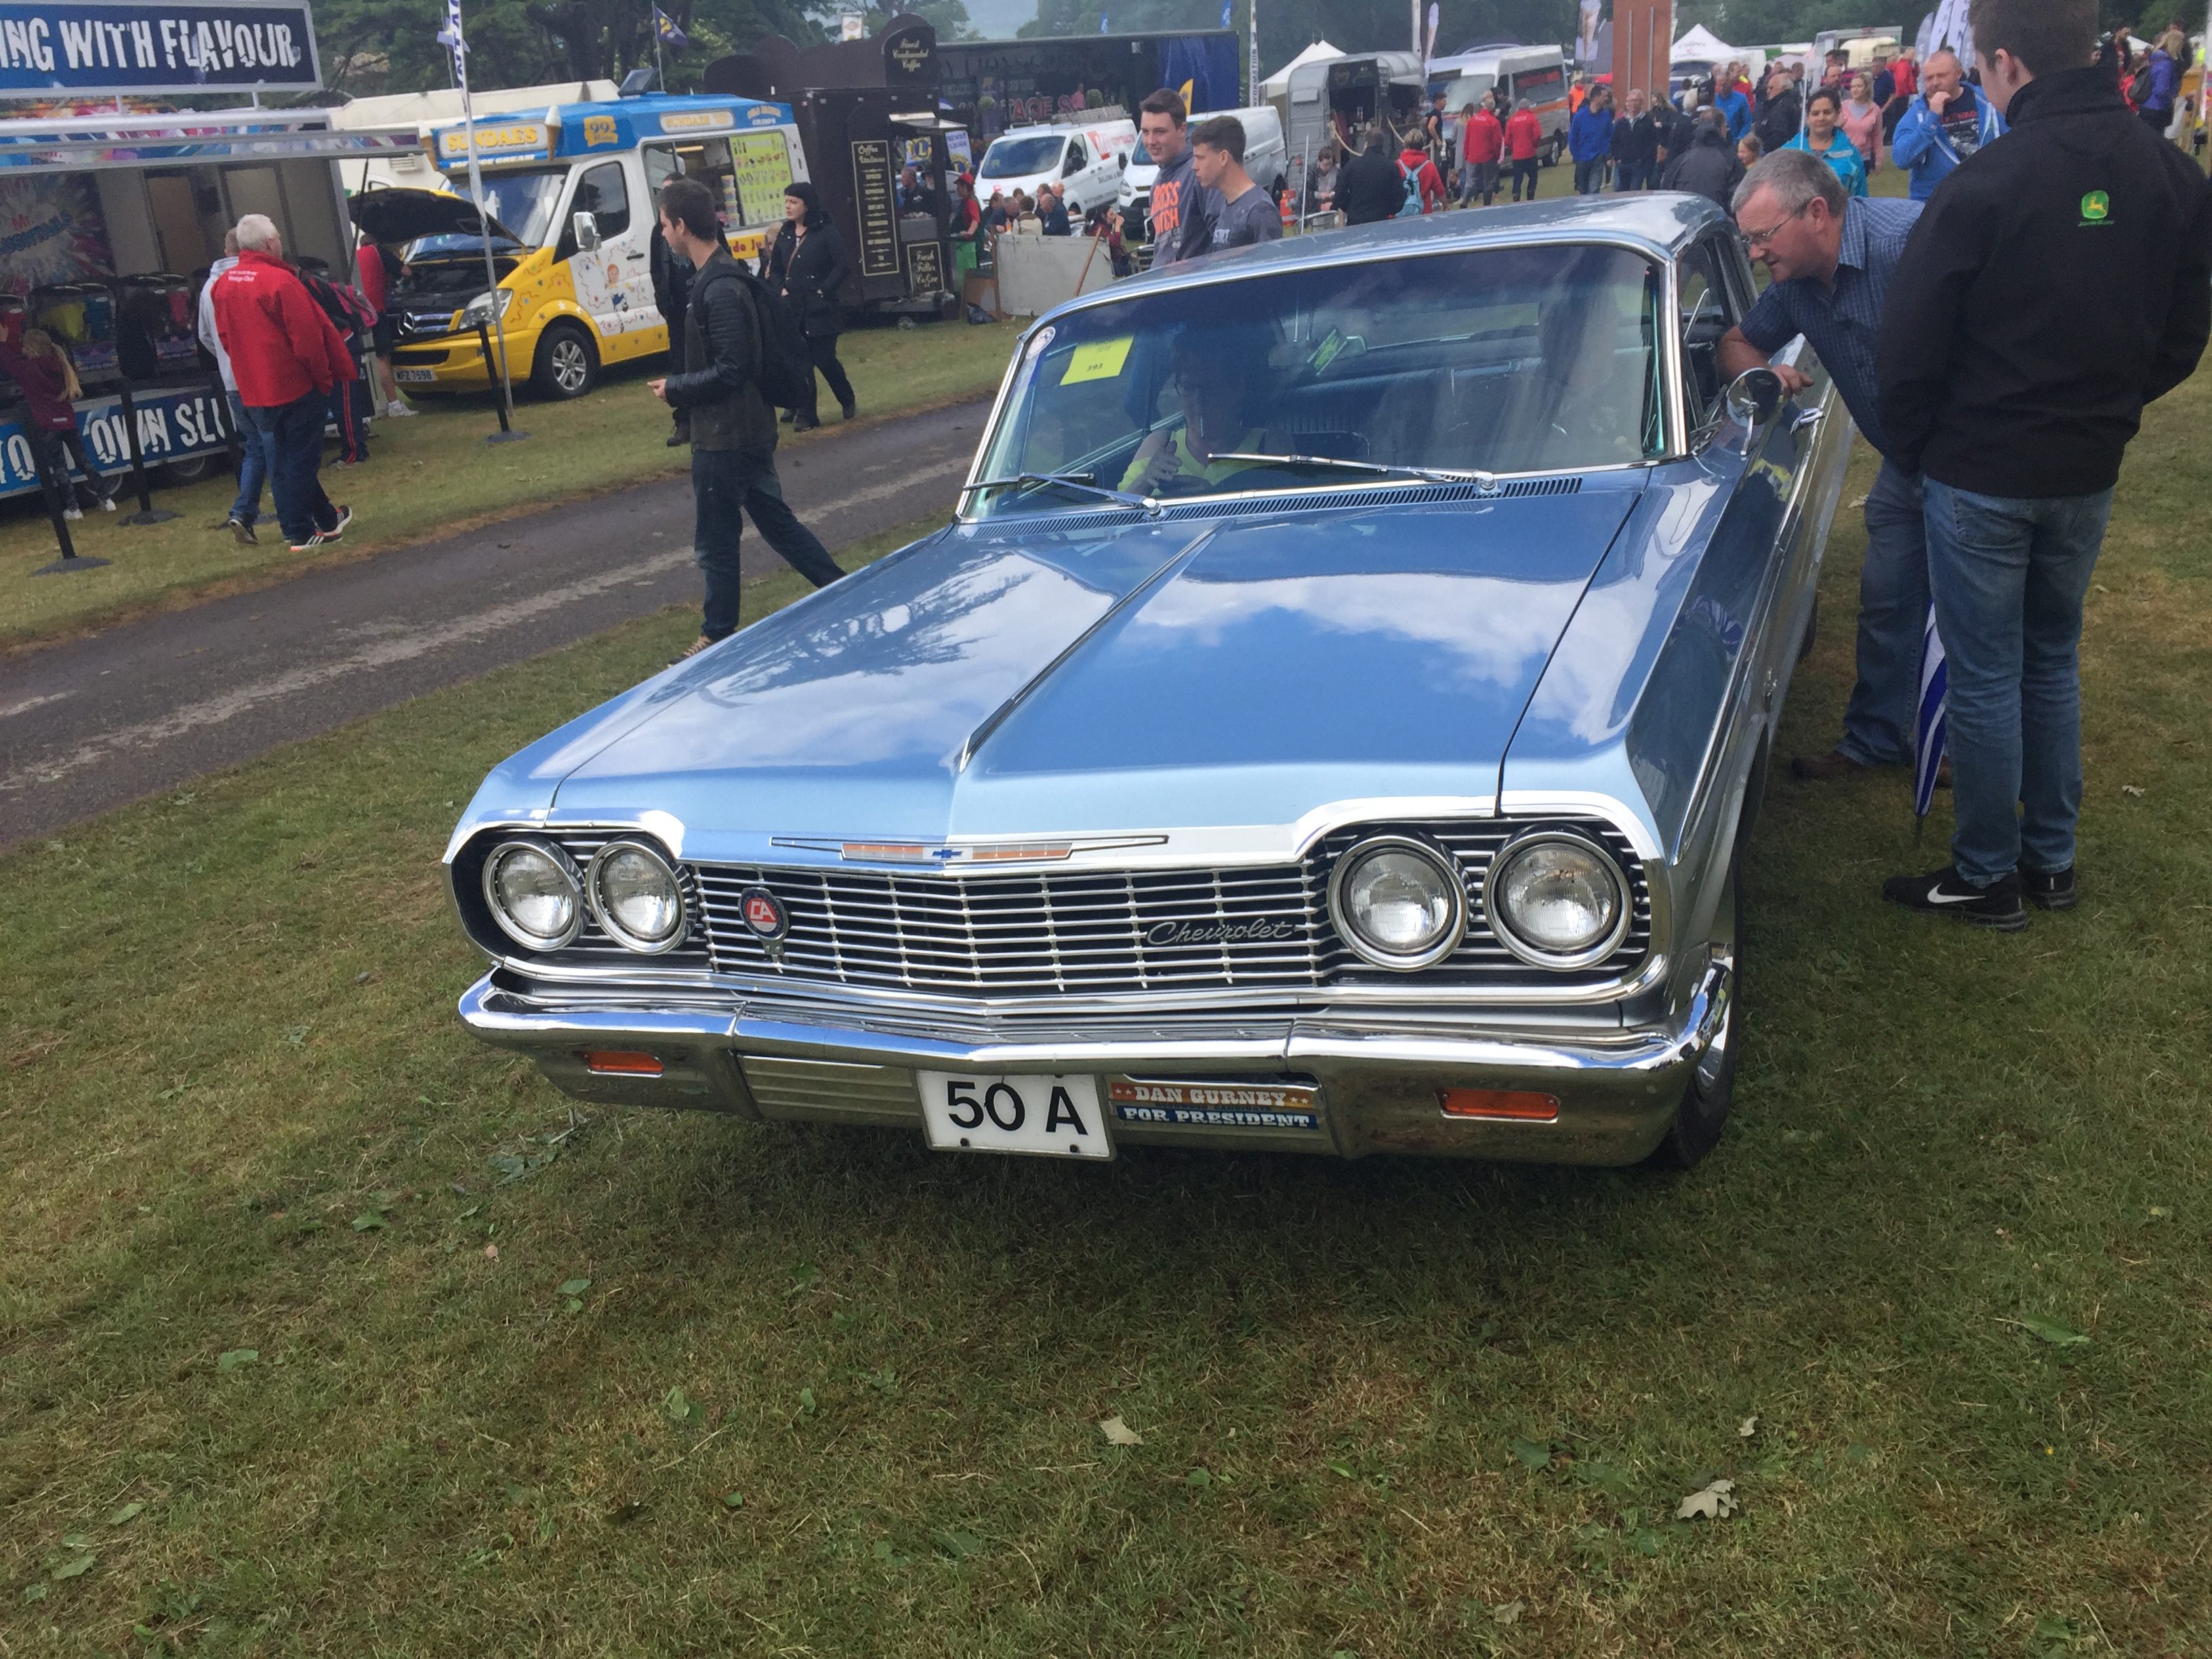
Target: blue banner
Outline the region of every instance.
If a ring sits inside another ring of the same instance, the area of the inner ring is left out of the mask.
[[[145,465],[151,467],[224,448],[225,401],[206,386],[133,392],[142,454]],[[76,405],[87,450],[102,474],[126,472],[130,465],[127,436],[119,396],[112,394],[84,399]],[[24,419],[0,421],[0,498],[37,490],[38,480],[34,452]]]
[[[321,82],[309,7],[295,0],[138,0],[138,3],[75,3],[69,0],[0,0],[0,94],[189,94],[210,90],[314,90]]]
[[[1237,108],[1241,103],[1241,82],[1237,43],[1233,38],[1201,35],[1165,39],[1158,46],[1160,85],[1181,91],[1188,85],[1188,111],[1191,113]]]

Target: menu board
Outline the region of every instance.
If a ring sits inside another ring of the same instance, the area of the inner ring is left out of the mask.
[[[908,244],[906,249],[908,276],[908,293],[910,296],[922,298],[933,296],[945,290],[941,248],[938,243],[932,241]]]
[[[770,222],[782,218],[784,193],[793,179],[789,152],[781,131],[736,133],[730,138],[740,212],[737,223],[750,225]]]
[[[852,146],[860,270],[864,277],[896,276],[900,271],[890,141],[882,138],[853,142]]]

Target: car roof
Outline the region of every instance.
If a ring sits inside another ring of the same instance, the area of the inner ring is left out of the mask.
[[[1135,287],[1149,290],[1194,284],[1230,275],[1251,276],[1353,262],[1393,255],[1596,240],[1632,246],[1655,258],[1671,260],[1710,226],[1725,222],[1725,216],[1709,198],[1691,193],[1657,191],[1571,198],[1560,200],[1437,213],[1289,237],[1173,266],[1084,296],[1073,306],[1126,295]]]

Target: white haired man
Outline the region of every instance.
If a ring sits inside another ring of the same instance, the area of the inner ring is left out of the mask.
[[[281,234],[266,216],[248,213],[237,224],[238,262],[210,283],[215,322],[249,417],[262,439],[277,515],[292,551],[313,552],[338,541],[352,516],[349,508],[331,504],[319,482],[322,435],[333,392],[355,378],[354,364],[341,336],[283,258]]]

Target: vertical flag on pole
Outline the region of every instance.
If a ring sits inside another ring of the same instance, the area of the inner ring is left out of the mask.
[[[1948,680],[1945,655],[1932,605],[1924,629],[1914,728],[1915,750],[1914,808],[1917,830],[1930,810],[1937,777],[1946,749],[1948,717],[1947,704]]]

